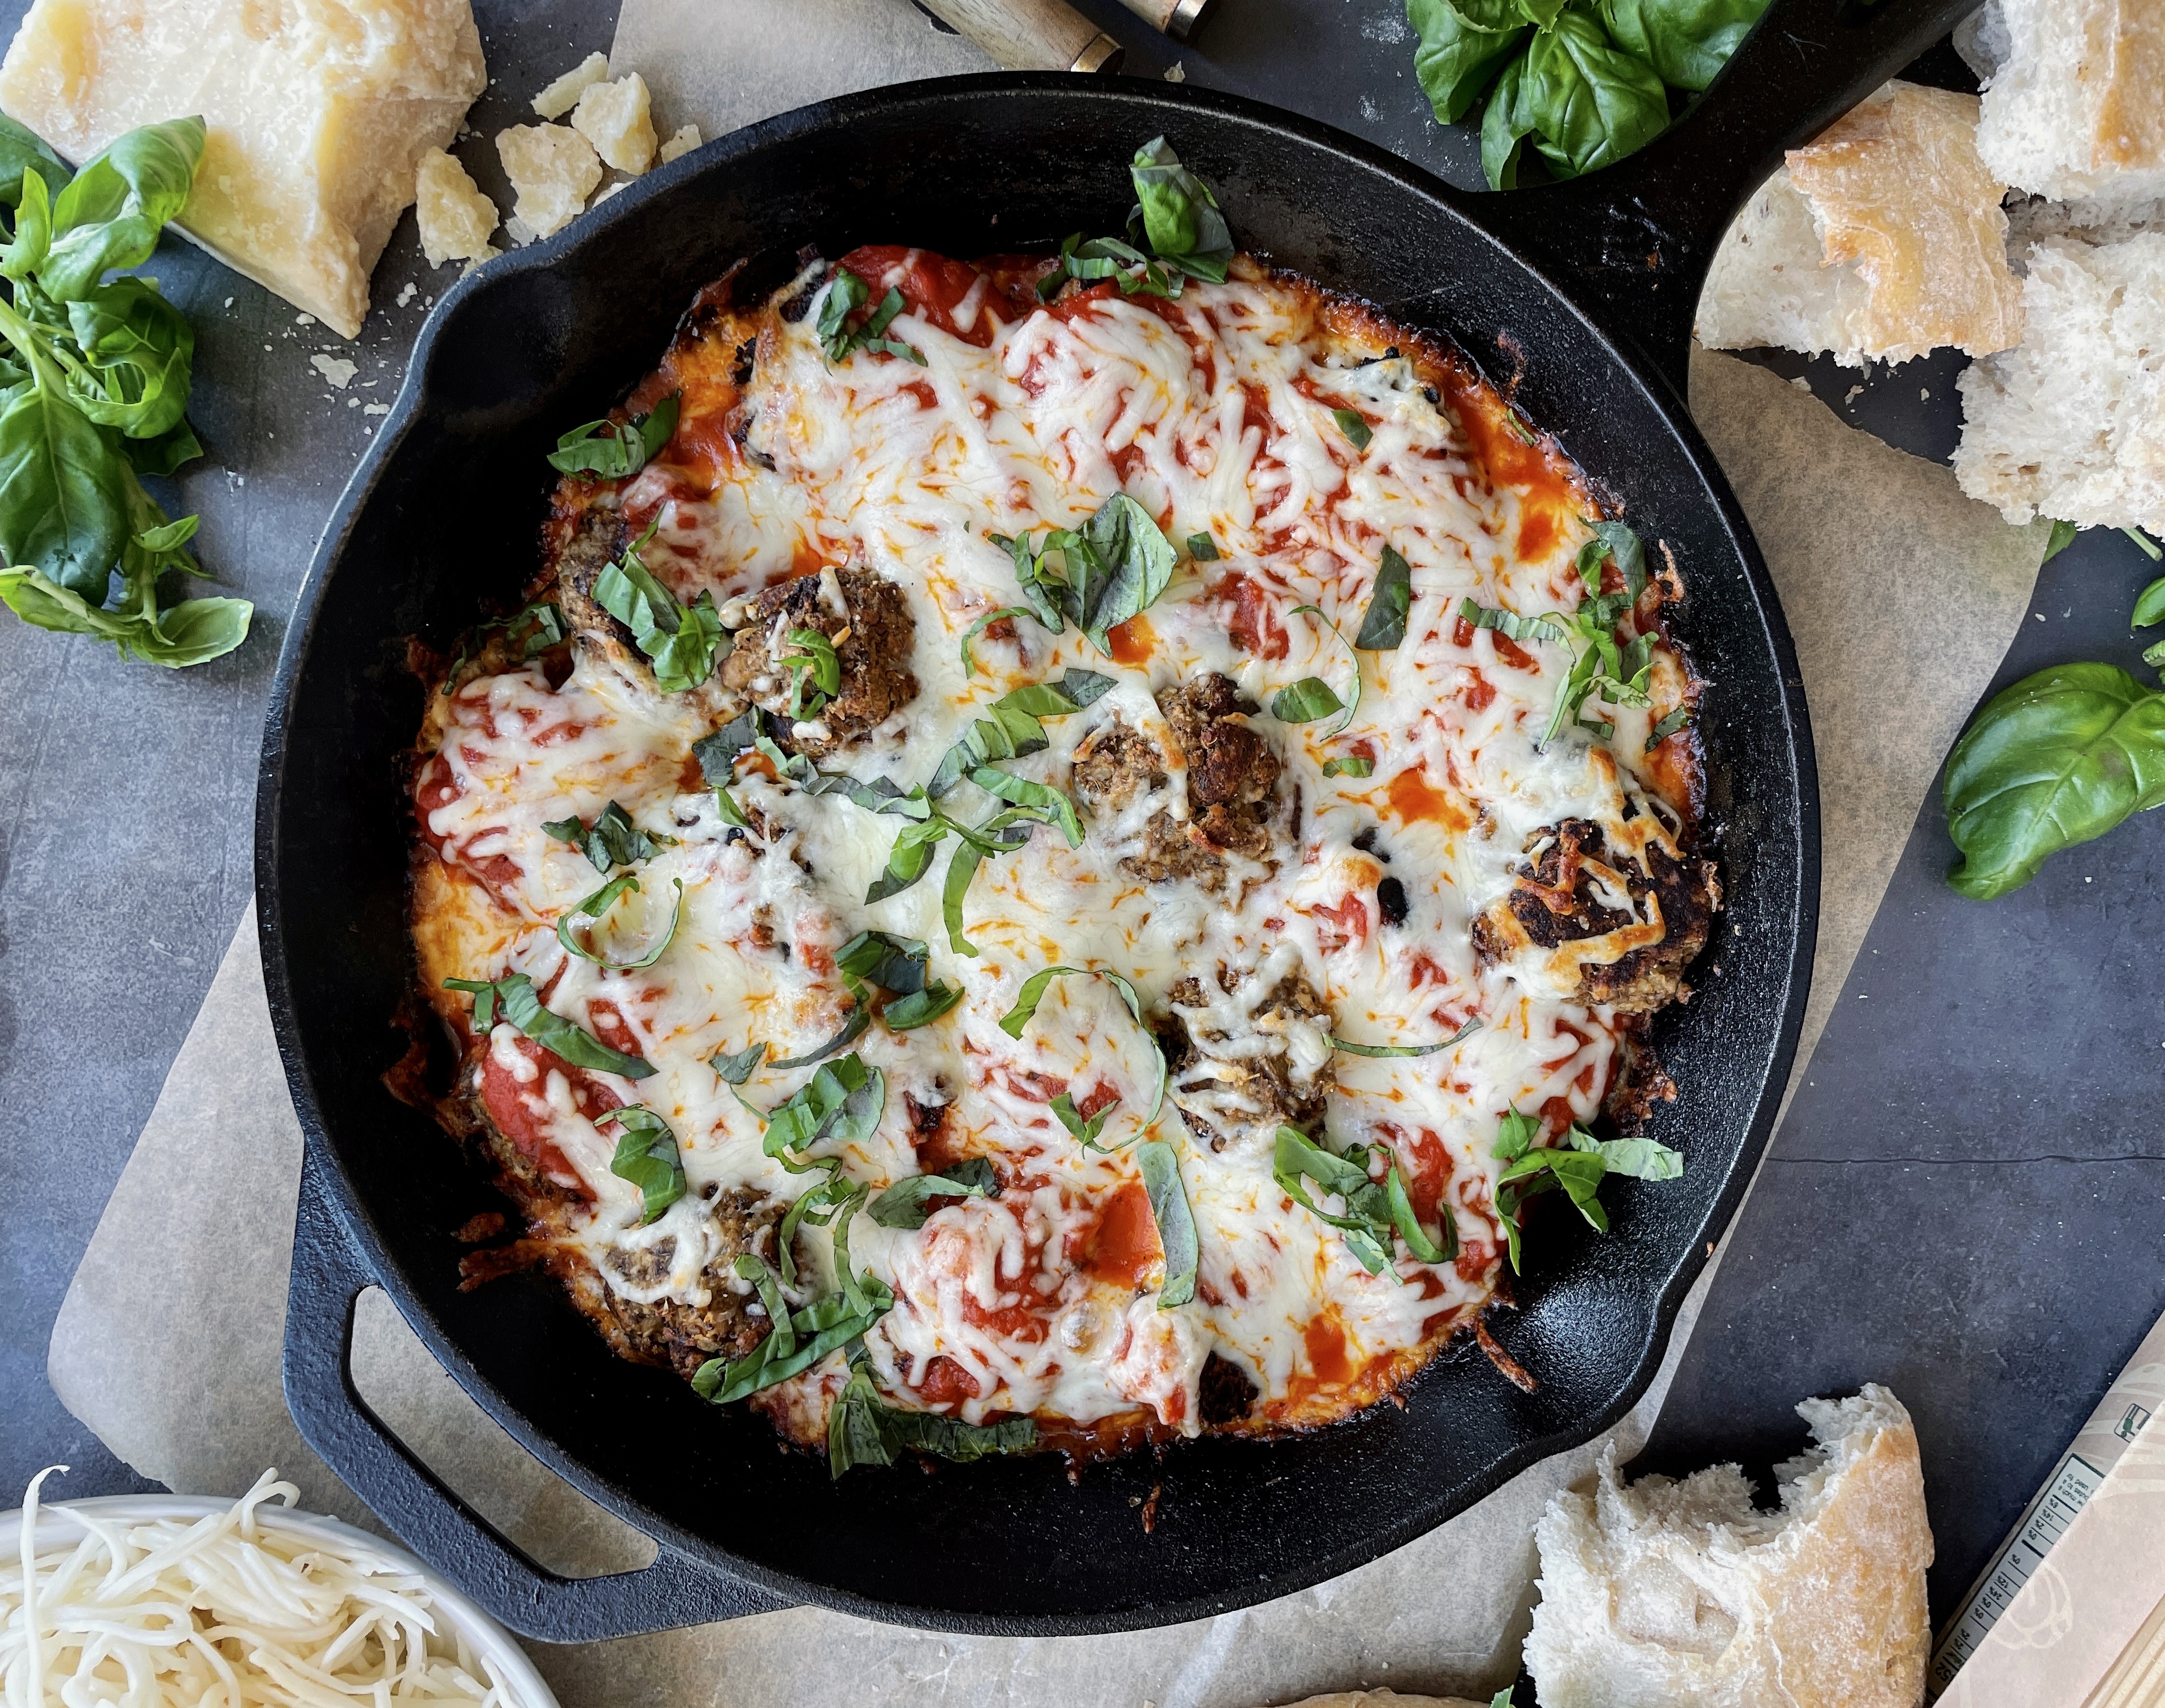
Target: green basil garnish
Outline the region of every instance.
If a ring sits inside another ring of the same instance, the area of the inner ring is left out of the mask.
[[[865,1308],[853,1308],[847,1293],[830,1295],[786,1316],[793,1345],[787,1353],[777,1348],[777,1337],[772,1332],[745,1358],[732,1362],[714,1358],[700,1367],[691,1380],[695,1392],[714,1404],[728,1404],[802,1373],[863,1335],[893,1306],[893,1293],[875,1277],[867,1274],[854,1278],[866,1298]]]
[[[1058,826],[1071,848],[1080,848],[1085,838],[1076,805],[1066,793],[1054,787],[1016,775],[1000,768],[988,765],[977,767],[969,773],[970,780],[982,790],[1014,806],[1034,810],[1045,815],[1045,821]]]
[[[1027,532],[1018,537],[993,536],[993,542],[1009,549],[1023,596],[1042,626],[1056,634],[1072,620],[1102,654],[1110,655],[1109,631],[1147,609],[1169,586],[1176,561],[1172,548],[1148,512],[1126,493],[1115,493],[1077,530],[1053,528],[1035,545]]]
[[[961,1001],[962,991],[936,980],[930,981],[922,990],[888,1002],[882,1010],[881,1019],[890,1030],[899,1032],[916,1028],[942,1017]]]
[[[1171,1143],[1160,1140],[1146,1140],[1136,1148],[1137,1160],[1156,1222],[1165,1263],[1165,1276],[1160,1290],[1159,1308],[1168,1309],[1188,1304],[1194,1298],[1200,1247],[1193,1211],[1181,1178],[1177,1152]]]
[[[1372,431],[1359,411],[1350,408],[1338,408],[1332,412],[1333,418],[1341,432],[1357,451],[1365,450],[1372,439]]]
[[[660,402],[651,413],[621,422],[603,418],[587,423],[564,434],[545,459],[551,466],[566,474],[589,474],[603,480],[627,478],[636,474],[662,449],[676,430],[682,395],[674,392]]]
[[[929,798],[938,799],[980,765],[1043,751],[1050,744],[1041,719],[1071,715],[1087,707],[1114,686],[1114,679],[1100,673],[1070,667],[1057,682],[1026,685],[1000,697],[986,708],[988,717],[977,720],[947,751],[924,792]]]
[[[2154,562],[2165,559],[2165,548],[2162,548],[2141,528],[2131,526],[2122,528],[2120,531],[2142,551],[2144,554]]]
[[[933,1198],[995,1196],[998,1186],[992,1163],[984,1157],[972,1157],[961,1161],[940,1175],[921,1175],[896,1182],[872,1198],[867,1211],[878,1225],[892,1229],[912,1230],[921,1227],[928,1218],[927,1201]]]
[[[2072,544],[2080,530],[2078,524],[2062,519],[2053,519],[2040,564],[2050,561]]]
[[[731,650],[731,637],[720,625],[711,590],[703,590],[693,605],[684,606],[645,568],[639,552],[654,535],[657,524],[651,523],[640,539],[594,580],[594,601],[631,632],[635,645],[651,662],[657,687],[666,693],[688,691],[708,680],[718,660]]]
[[[878,305],[854,330],[846,327],[847,318],[869,302],[869,286],[853,271],[838,267],[823,297],[816,328],[823,351],[828,360],[840,364],[857,350],[892,355],[924,367],[927,360],[915,348],[884,336],[887,328],[904,307],[898,288],[889,288]]]
[[[504,1020],[566,1062],[594,1070],[614,1073],[635,1080],[651,1076],[657,1069],[641,1058],[617,1052],[571,1021],[545,1006],[528,975],[512,974],[496,980],[445,980],[444,987],[473,994],[476,1030],[485,1033],[493,1029],[499,1012]]]
[[[2137,597],[2131,616],[2131,629],[2154,626],[2165,621],[2165,576],[2147,585]]]
[[[1309,723],[1348,709],[1333,689],[1317,677],[1304,677],[1278,691],[1272,699],[1271,709],[1274,717],[1288,723]]]
[[[1357,653],[1349,646],[1347,650],[1351,669],[1349,692],[1337,708],[1345,713],[1345,717],[1336,728],[1325,733],[1325,739],[1331,739],[1348,728],[1361,702],[1363,689],[1361,663]],[[1303,604],[1293,607],[1290,614],[1311,614],[1324,623],[1341,646],[1346,644],[1338,626],[1314,604]],[[1273,702],[1273,713],[1285,722],[1300,722],[1307,719],[1288,717],[1277,710],[1277,702],[1284,699],[1287,691],[1282,691]],[[1318,679],[1308,678],[1294,685],[1295,691],[1317,682]],[[1327,709],[1317,716],[1330,715]]]
[[[772,1111],[758,1112],[765,1123],[763,1152],[796,1167],[788,1153],[800,1153],[830,1137],[857,1145],[867,1141],[876,1129],[885,1106],[885,1080],[879,1069],[867,1067],[854,1053],[821,1065],[806,1085]]]
[[[1379,1059],[1417,1058],[1435,1054],[1451,1048],[1481,1029],[1482,1022],[1477,1019],[1469,1021],[1450,1037],[1439,1042],[1417,1046],[1384,1046],[1360,1044],[1333,1037],[1328,1040],[1335,1049],[1362,1057]]]
[[[1185,543],[1191,560],[1200,562],[1218,561],[1221,555],[1212,535],[1207,533],[1198,533],[1189,536]]]
[[[1462,598],[1458,616],[1475,629],[1486,628],[1500,632],[1513,641],[1549,640],[1568,644],[1572,632],[1559,618],[1545,614],[1529,617],[1504,609],[1482,607],[1470,598]]]
[[[1662,740],[1683,729],[1691,727],[1694,722],[1694,710],[1688,705],[1677,707],[1664,715],[1651,726],[1646,745],[1646,751],[1651,753]]]
[[[559,942],[570,954],[611,970],[635,970],[653,966],[666,951],[681,926],[683,909],[683,886],[681,880],[674,880],[675,900],[671,922],[666,933],[640,957],[629,961],[612,961],[587,948],[572,929],[572,920],[582,917],[598,919],[626,891],[639,891],[641,887],[636,877],[628,873],[614,879],[557,919],[556,931]]]
[[[741,1085],[765,1064],[768,1048],[764,1043],[756,1043],[736,1054],[718,1054],[711,1059],[709,1064],[723,1080],[734,1085]]]
[[[1373,775],[1374,761],[1364,756],[1351,755],[1332,758],[1325,761],[1321,767],[1322,775],[1327,777],[1342,775],[1365,777]]]
[[[796,720],[815,717],[828,699],[840,691],[840,666],[831,640],[823,632],[808,628],[793,628],[788,635],[788,644],[793,649],[783,655],[779,662],[793,674],[792,689],[787,707],[788,717]]]
[[[577,817],[543,823],[543,832],[583,853],[598,872],[606,875],[615,866],[633,865],[652,857],[661,846],[674,846],[676,838],[639,829],[619,804],[612,799],[589,828]]]
[[[1070,1093],[1064,1091],[1052,1097],[1048,1106],[1067,1133],[1087,1150],[1105,1149],[1098,1142],[1111,1112],[1119,1106],[1117,1099],[1102,1107],[1094,1114],[1086,1118],[1082,1116]]]
[[[530,603],[508,618],[485,625],[465,637],[446,673],[440,692],[448,696],[459,686],[461,674],[493,633],[503,629],[520,661],[529,661],[566,640],[566,633],[560,609],[555,603],[545,601]]]
[[[1646,1138],[1600,1141],[1573,1122],[1562,1147],[1533,1148],[1541,1124],[1536,1117],[1512,1109],[1501,1117],[1492,1155],[1508,1164],[1498,1179],[1495,1207],[1506,1236],[1509,1258],[1514,1274],[1520,1270],[1521,1212],[1525,1201],[1560,1186],[1597,1232],[1608,1232],[1608,1217],[1596,1195],[1602,1180],[1610,1173],[1658,1180],[1681,1177],[1684,1161],[1678,1152]]]
[[[1520,147],[1530,135],[1552,175],[1562,178],[1583,175],[1626,156],[1667,129],[1670,121],[1667,91],[1651,65],[1614,44],[1599,17],[1566,9],[1545,20],[1528,41],[1523,55],[1506,63],[1489,97],[1482,131],[1483,167],[1493,189],[1515,188]]]
[[[1403,643],[1407,629],[1411,600],[1410,569],[1407,560],[1391,545],[1383,546],[1369,607],[1352,645],[1362,650],[1393,650]]]
[[[1357,1143],[1335,1153],[1288,1125],[1277,1128],[1273,1159],[1273,1178],[1283,1192],[1320,1219],[1343,1231],[1347,1249],[1370,1274],[1382,1274],[1392,1267],[1394,1233],[1419,1263],[1438,1264],[1455,1259],[1459,1245],[1450,1206],[1438,1205],[1444,1239],[1439,1243],[1430,1239],[1415,1216],[1394,1155],[1388,1148]],[[1306,1190],[1306,1180],[1314,1180],[1327,1196],[1338,1196],[1345,1204],[1344,1214],[1333,1214],[1322,1210]],[[1379,1153],[1388,1165],[1383,1181],[1371,1179],[1372,1159]]]
[[[882,1401],[868,1369],[856,1366],[830,1412],[828,1442],[831,1478],[837,1479],[857,1464],[892,1466],[898,1452],[909,1448],[964,1464],[993,1454],[1029,1450],[1037,1443],[1036,1425],[1028,1416],[1006,1419],[994,1425],[976,1425],[945,1414],[899,1409]]]
[[[1145,239],[1158,259],[1193,278],[1222,283],[1235,251],[1231,236],[1211,188],[1182,164],[1163,136],[1159,135],[1139,147],[1131,162],[1130,175],[1138,201],[1130,217],[1130,238]]]
[[[821,1061],[846,1048],[867,1029],[872,1014],[871,1006],[860,997],[849,1012],[839,1030],[824,1043],[804,1055],[776,1061],[771,1065],[778,1070],[813,1064]]]
[[[1163,1053],[1143,1016],[1140,998],[1132,982],[1120,974],[1107,970],[1057,965],[1041,970],[1025,981],[1013,1007],[998,1023],[1012,1038],[1019,1039],[1054,980],[1069,976],[1101,977],[1117,990],[1135,1023],[1151,1043],[1159,1064],[1158,1080],[1152,1103],[1142,1123],[1145,1129],[1156,1122],[1161,1112],[1170,1073]],[[1075,1113],[1071,1099],[1068,1110]]]
[[[633,1105],[613,1110],[606,1118],[616,1121],[621,1138],[610,1166],[612,1173],[640,1188],[643,1202],[642,1225],[651,1223],[685,1194],[687,1184],[676,1136],[663,1118],[641,1106]]]
[[[930,952],[922,940],[903,938],[882,931],[860,931],[835,954],[836,965],[840,971],[900,996],[923,991]]]
[[[988,628],[996,622],[1021,617],[1032,617],[1035,614],[1030,607],[1017,605],[997,607],[977,618],[971,626],[960,642],[960,657],[967,675],[974,675],[975,666],[971,648],[972,643]]]
[[[1578,553],[1574,564],[1591,597],[1602,595],[1600,565],[1605,559],[1614,558],[1625,582],[1625,591],[1630,603],[1636,604],[1647,581],[1646,559],[1644,543],[1634,530],[1622,522],[1604,520],[1590,522],[1592,535]]]

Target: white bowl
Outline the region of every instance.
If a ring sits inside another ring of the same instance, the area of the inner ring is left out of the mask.
[[[398,1545],[330,1517],[305,1513],[266,1501],[255,1508],[255,1521],[265,1527],[363,1548],[387,1558],[424,1580],[438,1614],[487,1662],[514,1708],[561,1708],[556,1698],[511,1634],[440,1574]],[[82,1536],[82,1528],[66,1521],[61,1508],[81,1509],[110,1521],[145,1522],[171,1519],[191,1521],[229,1512],[235,1503],[230,1500],[171,1495],[126,1495],[42,1503],[34,1536],[39,1547]],[[0,1548],[12,1553],[21,1527],[21,1510],[0,1515]]]

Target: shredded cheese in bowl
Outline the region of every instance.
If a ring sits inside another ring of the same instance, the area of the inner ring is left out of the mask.
[[[18,1558],[0,1569],[0,1700],[8,1708],[82,1708],[107,1702],[134,1708],[269,1708],[440,1704],[482,1705],[482,1708],[555,1708],[553,1697],[508,1638],[472,1605],[402,1553],[335,1521],[290,1512],[298,1490],[267,1470],[236,1504],[167,1498],[101,1500],[40,1508],[45,1471],[30,1482],[19,1516]]]

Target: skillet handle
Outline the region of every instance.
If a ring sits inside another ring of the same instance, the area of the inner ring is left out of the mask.
[[[1692,322],[1715,251],[1736,212],[1780,165],[1785,150],[1802,145],[1898,72],[1975,8],[1974,0],[1776,0],[1699,103],[1646,148],[1611,167],[1562,182],[1467,199],[1467,213],[1563,286],[1604,331],[1635,344],[1683,397],[1686,388]]]
[[[537,1565],[436,1477],[369,1409],[354,1385],[350,1362],[357,1297],[375,1281],[325,1188],[313,1144],[305,1148],[296,1226],[283,1358],[285,1400],[307,1443],[400,1538],[503,1623],[522,1636],[554,1643],[596,1641],[732,1618],[792,1605],[662,1546],[656,1560],[640,1570],[583,1579],[563,1578]]]

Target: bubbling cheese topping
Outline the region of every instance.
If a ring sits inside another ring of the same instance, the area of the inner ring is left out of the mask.
[[[1492,1295],[1499,1263],[1492,1146],[1504,1111],[1541,1112],[1551,1131],[1595,1115],[1616,1068],[1618,1017],[1573,999],[1575,972],[1534,958],[1481,965],[1470,925],[1509,889],[1532,841],[1567,818],[1599,825],[1615,849],[1667,837],[1683,803],[1646,749],[1653,710],[1588,702],[1614,742],[1574,726],[1538,747],[1570,655],[1458,622],[1461,598],[1528,613],[1573,609],[1591,502],[1559,454],[1509,438],[1501,401],[1428,349],[1356,308],[1241,260],[1222,286],[1192,282],[1174,302],[1099,288],[1036,307],[980,280],[945,309],[913,304],[888,330],[924,359],[823,355],[814,323],[766,309],[727,318],[706,340],[752,368],[680,349],[648,392],[682,390],[682,425],[661,456],[609,496],[632,530],[656,524],[644,560],[681,596],[740,600],[792,574],[851,565],[900,588],[914,618],[914,700],[821,768],[918,785],[994,698],[1076,666],[1116,679],[1086,711],[1046,722],[1050,748],[1009,768],[1064,788],[1080,745],[1115,718],[1159,743],[1165,780],[1071,847],[1051,828],[978,869],[963,912],[972,957],[950,949],[939,877],[867,905],[901,821],[750,770],[734,791],[757,833],[730,828],[690,754],[717,722],[710,700],[665,694],[591,646],[556,686],[535,665],[466,681],[434,709],[417,800],[429,847],[414,923],[426,980],[528,974],[552,1010],[654,1065],[645,1080],[567,1069],[501,1022],[479,1050],[527,1115],[515,1141],[585,1207],[554,1235],[626,1299],[704,1309],[718,1290],[714,1205],[745,1193],[787,1203],[814,1180],[761,1154],[760,1118],[807,1077],[768,1069],[734,1093],[708,1060],[763,1042],[775,1060],[815,1050],[850,1011],[835,951],[861,928],[921,939],[962,1001],[939,1022],[898,1034],[875,1023],[853,1046],[886,1079],[884,1115],[868,1138],[821,1151],[875,1190],[964,1155],[995,1159],[1003,1190],[941,1206],[914,1230],[853,1218],[851,1252],[896,1298],[864,1344],[888,1400],[980,1422],[1019,1412],[1082,1429],[1125,1421],[1181,1434],[1202,1427],[1201,1374],[1214,1353],[1254,1385],[1251,1428],[1318,1422],[1373,1401],[1425,1359]],[[1320,676],[1356,708],[1301,725],[1249,712],[1283,766],[1276,796],[1291,832],[1267,861],[1228,858],[1221,888],[1124,869],[1153,812],[1187,814],[1183,759],[1153,696],[1215,671],[1259,709],[1298,678]],[[1004,536],[1080,524],[1118,491],[1135,498],[1176,544],[1208,533],[1217,559],[1183,562],[1165,596],[1115,633],[1113,656],[1021,618],[957,645],[973,622],[1019,597]],[[1462,1242],[1456,1261],[1364,1270],[1340,1234],[1274,1183],[1267,1114],[1228,1065],[1268,1066],[1320,1102],[1330,1138],[1388,1146],[1429,1223],[1448,1206]],[[1132,1150],[1079,1147],[1048,1106],[1061,1090],[1087,1110],[1112,1104],[1102,1144],[1143,1137],[1158,1057],[1109,981],[1056,980],[1019,1039],[999,1025],[1031,974],[1054,964],[1124,974],[1156,1021],[1177,1015],[1198,1047],[1150,1134],[1175,1143],[1201,1247],[1193,1301],[1160,1309],[1163,1264]],[[582,855],[541,827],[614,801],[672,843],[644,863],[628,941],[657,928],[681,880],[682,924],[655,967],[617,972],[564,954],[553,922],[598,881]],[[638,1101],[674,1129],[691,1190],[645,1228],[638,1190],[611,1174],[607,1109]],[[1351,651],[1386,544],[1411,565],[1411,619],[1397,649]],[[788,1433],[816,1440],[843,1372],[839,1354],[762,1398]],[[834,1289],[828,1238],[805,1229],[794,1304]],[[853,255],[874,295],[922,276],[916,251]],[[1416,1058],[1358,1058],[1330,1043],[1431,1043],[1480,1022],[1454,1049]],[[1297,977],[1321,1001],[1320,1017],[1272,1006],[1271,993]],[[941,806],[972,822],[998,805],[966,781]],[[1657,679],[1680,698],[1683,666],[1659,646]],[[1335,417],[1351,407],[1371,431],[1356,448]],[[1368,775],[1325,775],[1326,759],[1367,759]]]

